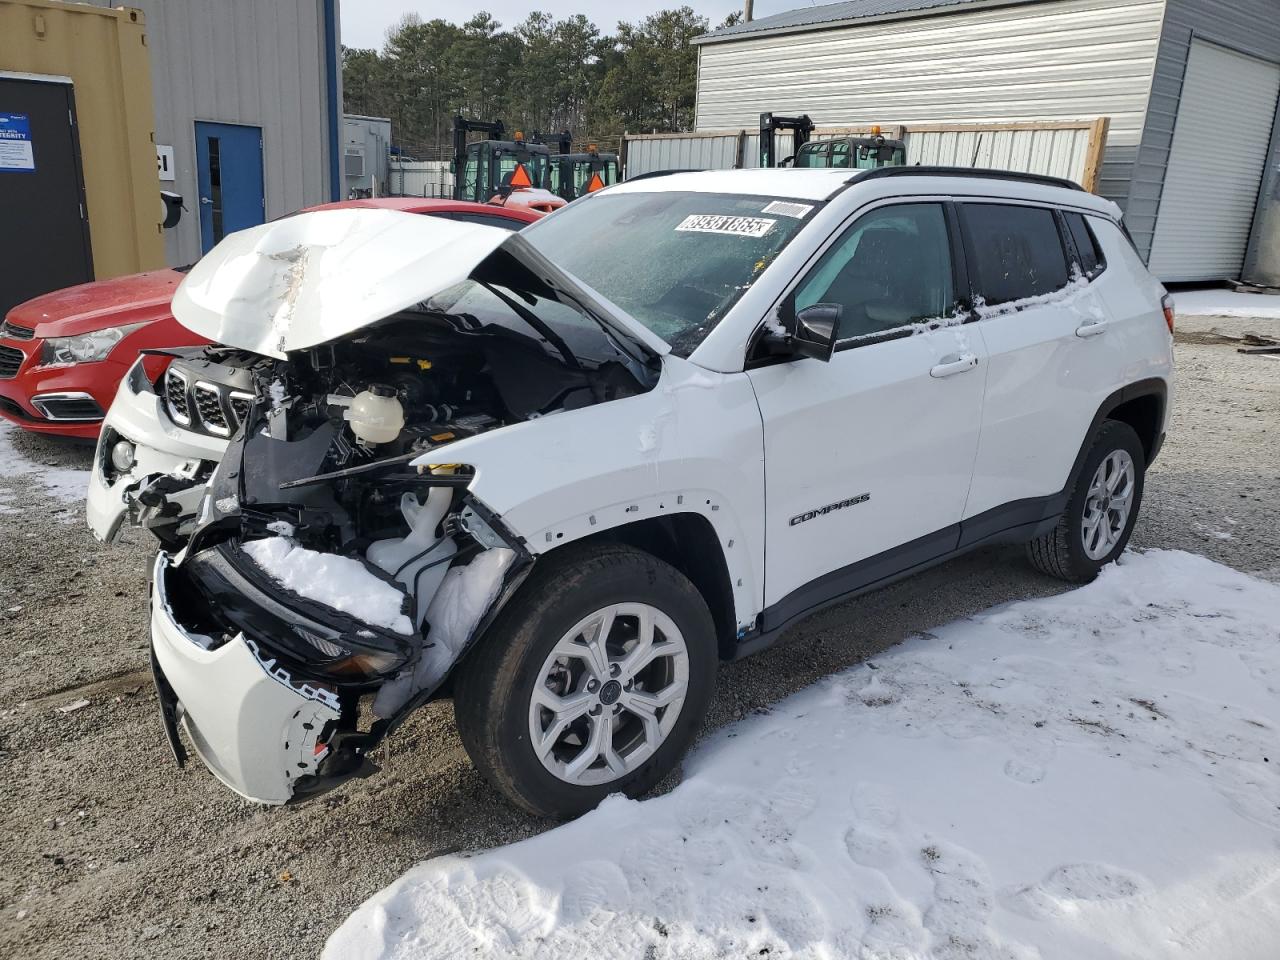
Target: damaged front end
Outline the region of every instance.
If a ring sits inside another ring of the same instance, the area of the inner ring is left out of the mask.
[[[517,243],[488,251],[467,275],[324,342],[311,342],[337,329],[333,321],[304,336],[296,310],[334,277],[321,267],[335,250],[276,252],[269,224],[255,255],[274,260],[284,280],[267,270],[256,278],[240,253],[226,290],[202,263],[188,277],[226,339],[242,328],[236,306],[251,303],[275,310],[270,344],[255,341],[238,363],[245,403],[221,461],[203,485],[189,534],[156,561],[152,606],[153,661],[166,725],[180,763],[184,755],[179,727],[216,777],[248,799],[275,804],[305,799],[375,769],[367,754],[414,709],[446,690],[451,670],[526,576],[533,559],[521,541],[469,491],[473,468],[450,459],[449,445],[469,437],[652,389],[659,368],[656,355],[601,318],[601,307]],[[262,289],[278,291],[275,307]],[[298,263],[313,263],[315,278]]]

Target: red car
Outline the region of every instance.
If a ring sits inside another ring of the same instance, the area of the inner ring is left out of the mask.
[[[180,325],[171,314],[170,301],[187,268],[153,271],[80,285],[42,295],[12,308],[0,326],[0,416],[26,429],[47,434],[95,439],[120,381],[144,349],[201,346],[208,342]],[[353,208],[390,209],[518,229],[545,214],[534,210],[461,201],[414,198],[379,198],[336,202],[307,209],[318,210]],[[159,356],[150,375],[157,378],[168,360]]]

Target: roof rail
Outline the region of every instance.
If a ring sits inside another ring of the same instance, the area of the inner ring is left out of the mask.
[[[914,165],[916,166],[886,166],[858,172],[846,182],[851,184],[869,179],[898,176],[941,176],[998,179],[1034,183],[1085,192],[1082,186],[1069,179],[1040,174],[994,169],[959,167]]]

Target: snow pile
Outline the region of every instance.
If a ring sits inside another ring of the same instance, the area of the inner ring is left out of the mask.
[[[640,803],[613,797],[591,815],[527,841],[469,858],[449,856],[421,865],[362,906],[328,941],[329,960],[482,956],[561,958],[925,958],[1275,958],[1280,945],[1280,589],[1184,552],[1152,552],[1128,557],[1092,585],[1052,599],[1012,604],[909,640],[871,663],[847,671],[717,735],[688,761],[684,783],[667,796]]]
[[[1239,293],[1222,289],[1180,291],[1174,294],[1176,314],[1187,316],[1209,316],[1272,319],[1280,319],[1280,296],[1263,294]]]
[[[89,470],[48,466],[34,461],[22,452],[14,439],[26,440],[19,428],[0,420],[0,478],[27,487],[36,483],[52,498],[65,503],[84,503],[89,481]],[[0,488],[0,513],[17,513],[20,509],[13,504],[13,493]],[[65,518],[69,521],[80,519],[68,513]],[[35,442],[52,443],[57,442],[28,438]]]
[[[287,589],[300,596],[336,609],[364,622],[404,634],[413,634],[412,622],[402,612],[404,594],[366,569],[359,561],[346,557],[314,551],[300,546],[290,539],[278,536],[244,543],[243,549],[265,572]]]

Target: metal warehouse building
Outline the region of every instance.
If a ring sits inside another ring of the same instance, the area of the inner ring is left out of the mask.
[[[345,195],[341,141],[342,121],[338,0],[124,0],[144,13],[152,80],[160,189],[182,195],[186,211],[176,228],[165,230],[165,254],[170,266],[193,262],[228,232]],[[118,6],[122,0],[91,0],[96,6]]]
[[[808,113],[819,126],[900,123],[1048,121],[1106,116],[1111,123],[1098,191],[1121,205],[1136,243],[1156,274],[1167,281],[1237,279],[1280,285],[1280,137],[1276,136],[1280,75],[1280,4],[1275,0],[847,0],[746,22],[699,38],[696,126],[700,131],[754,126],[761,112]]]

